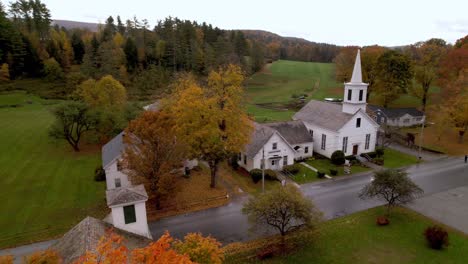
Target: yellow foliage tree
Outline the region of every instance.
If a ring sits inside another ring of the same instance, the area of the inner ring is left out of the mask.
[[[0,68],[0,82],[9,82],[10,80],[9,67],[7,63],[3,63]]]
[[[98,81],[91,79],[88,80],[79,85],[76,92],[78,96],[84,100],[87,104],[94,108],[114,109],[121,110],[123,109],[126,103],[127,99],[126,89],[120,82],[116,80],[111,76],[107,75],[102,78]]]
[[[230,155],[240,152],[249,141],[253,128],[252,122],[246,113],[242,103],[243,97],[243,90],[242,83],[244,78],[239,67],[234,65],[229,66],[216,72],[212,71],[208,77],[208,83],[207,87],[202,87],[191,77],[184,76],[175,84],[175,91],[170,106],[170,112],[174,115],[178,137],[187,145],[191,158],[200,158],[208,162],[211,173],[211,187],[215,188],[217,171],[219,163]]]
[[[221,247],[221,243],[215,239],[209,236],[204,238],[200,233],[189,233],[184,237],[184,241],[176,240],[173,244],[174,247],[179,253],[188,255],[191,261],[198,263],[211,264],[221,264],[224,259],[224,255],[223,251]]]
[[[12,255],[6,255],[4,256],[0,256],[0,264],[13,264],[13,259],[14,259]]]

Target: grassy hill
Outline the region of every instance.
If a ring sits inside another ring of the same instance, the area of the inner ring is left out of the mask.
[[[105,204],[104,194],[105,186],[103,182],[98,183],[93,180],[94,170],[100,163],[100,152],[98,147],[85,147],[81,153],[74,153],[65,142],[55,142],[50,140],[47,134],[48,128],[53,121],[53,117],[49,110],[56,101],[46,100],[21,92],[0,93],[0,118],[2,126],[0,130],[0,184],[1,188],[0,199],[0,248],[7,247],[53,237],[63,233],[87,215],[92,215],[100,217],[107,212]]]
[[[334,79],[334,64],[330,63],[320,63],[289,61],[280,60],[266,66],[264,70],[251,76],[247,81],[248,112],[254,116],[258,122],[288,120],[298,110],[295,104],[298,100],[297,97],[301,95],[307,95],[306,100],[315,99],[321,100],[326,97],[342,97],[342,88]]]

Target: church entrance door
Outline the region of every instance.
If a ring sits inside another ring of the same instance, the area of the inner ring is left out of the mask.
[[[353,153],[352,151],[353,155],[357,155],[358,153],[358,149],[359,145],[353,145]]]

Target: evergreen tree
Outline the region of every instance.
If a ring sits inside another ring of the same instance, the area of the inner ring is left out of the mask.
[[[126,30],[125,26],[122,22],[120,16],[117,16],[117,31],[123,36],[125,36],[126,32]]]
[[[133,72],[137,67],[138,63],[138,55],[137,48],[132,38],[128,38],[125,44],[124,50],[126,58],[127,65],[127,69],[129,72]]]
[[[79,34],[75,31],[72,35],[71,38],[71,43],[73,50],[74,58],[74,62],[78,64],[80,64],[82,63],[85,52],[85,47],[84,43]]]

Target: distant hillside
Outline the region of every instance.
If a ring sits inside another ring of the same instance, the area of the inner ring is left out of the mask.
[[[332,61],[338,53],[341,47],[333,44],[320,43],[312,42],[301,38],[291,37],[284,37],[277,34],[261,30],[241,30],[248,39],[263,43],[267,48],[265,56],[272,59],[281,59],[301,61],[328,62],[332,62]]]
[[[65,20],[53,20],[52,23],[54,25],[58,25],[59,27],[63,27],[67,29],[79,28],[86,29],[91,30],[89,31],[97,32],[98,30],[99,24],[97,23],[82,22]]]

